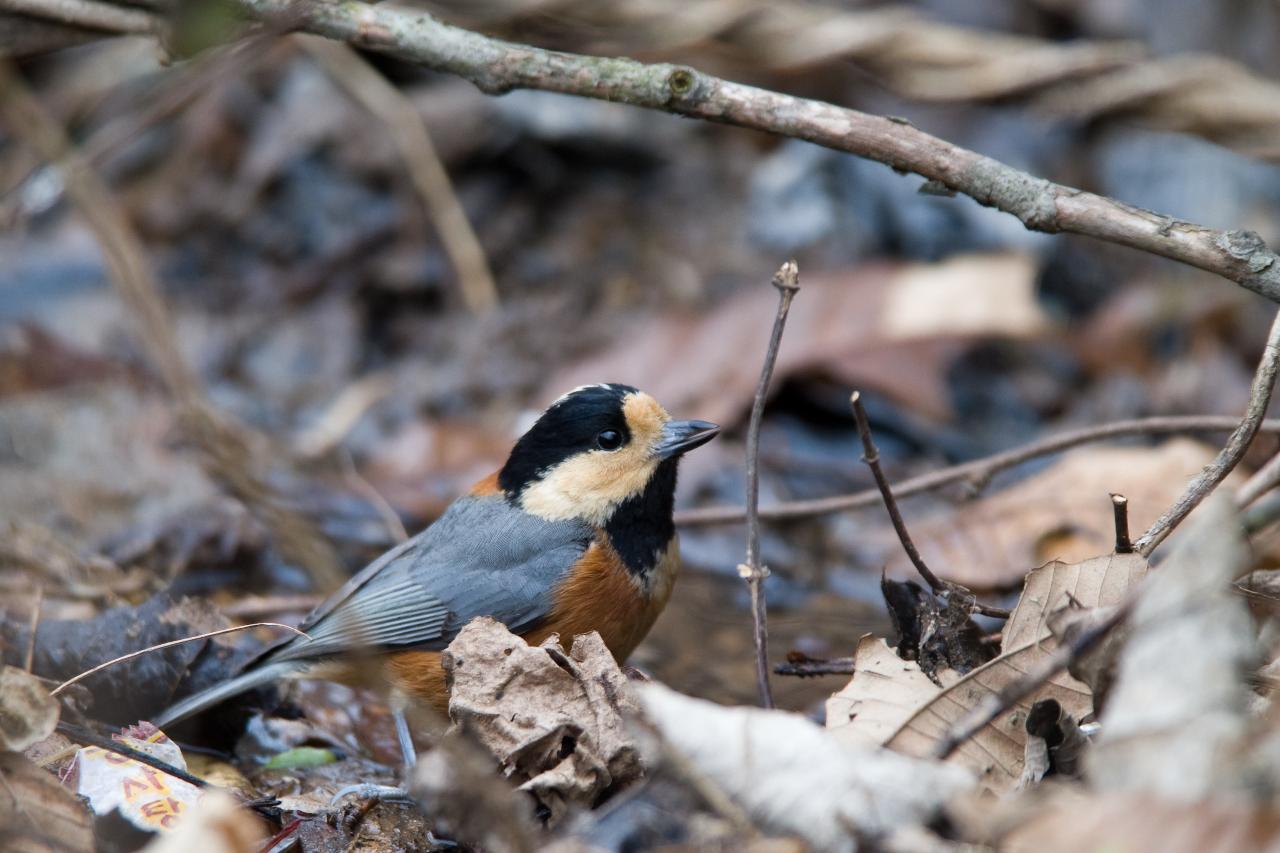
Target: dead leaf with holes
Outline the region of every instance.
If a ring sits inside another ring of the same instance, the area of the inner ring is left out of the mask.
[[[596,632],[577,636],[566,656],[555,634],[539,646],[530,646],[495,619],[482,617],[468,623],[444,652],[443,663],[451,684],[449,715],[458,727],[475,736],[498,759],[504,772],[550,811],[549,824],[560,820],[571,802],[590,807],[641,776],[639,753],[624,724],[623,713],[634,709],[626,687],[626,679]]]
[[[1050,467],[1018,483],[959,507],[922,519],[908,518],[912,536],[926,563],[940,576],[977,590],[1005,588],[1021,581],[1027,565],[1038,565],[1051,560],[1078,561],[1110,549],[1114,542],[1114,517],[1109,492],[1124,494],[1129,500],[1131,530],[1136,537],[1179,497],[1190,479],[1215,457],[1211,446],[1180,437],[1154,447],[1083,447],[1067,453]],[[866,560],[885,566],[890,577],[907,578],[915,574],[891,530],[884,530]]]

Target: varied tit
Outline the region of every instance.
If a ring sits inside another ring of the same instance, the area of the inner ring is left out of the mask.
[[[309,637],[293,637],[265,653],[237,677],[180,701],[152,721],[162,728],[252,688],[284,678],[348,679],[376,654],[388,683],[402,700],[417,699],[445,712],[449,700],[440,654],[469,620],[492,615],[534,645],[556,632],[567,643],[576,635],[596,630],[617,660],[623,662],[643,639],[669,599],[680,565],[672,511],[680,455],[715,438],[720,427],[701,420],[673,420],[653,397],[625,384],[601,384],[578,387],[553,403],[514,446],[504,466],[451,505],[433,525],[371,563],[313,611],[300,627]],[[412,755],[402,714],[397,715],[398,730],[407,757]]]

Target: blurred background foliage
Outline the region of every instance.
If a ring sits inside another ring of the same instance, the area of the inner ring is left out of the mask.
[[[615,105],[526,90],[489,98],[466,83],[379,56],[336,55],[302,37],[266,33],[220,48],[229,19],[206,7],[181,16],[163,47],[147,36],[102,37],[6,15],[6,45],[24,79],[122,204],[159,279],[182,353],[217,412],[244,430],[246,465],[281,506],[313,522],[350,570],[431,520],[457,494],[501,463],[509,443],[539,408],[580,381],[629,381],[655,393],[677,416],[719,419],[728,433],[686,461],[680,506],[742,504],[742,431],[773,310],[769,276],[788,256],[799,260],[803,285],[784,344],[763,440],[763,502],[837,494],[869,486],[847,404],[851,388],[862,389],[891,479],[1000,451],[1063,428],[1151,414],[1240,414],[1270,315],[1261,299],[1210,275],[1095,241],[1027,232],[1015,219],[959,199],[920,193],[921,179],[812,145]],[[1280,6],[1269,0],[937,0],[908,3],[718,0],[615,2],[444,0],[419,4],[447,20],[515,40],[574,51],[683,62],[737,80],[909,120],[926,131],[1038,175],[1216,228],[1253,229],[1274,246],[1279,236]],[[257,615],[245,602],[275,596],[274,619],[303,609],[312,584],[251,505],[235,500],[177,415],[83,219],[66,200],[61,177],[4,127],[0,150],[0,575],[6,611],[23,620],[40,597],[46,618],[80,618],[167,588]],[[1090,555],[1109,541],[1109,490],[1129,494],[1137,526],[1159,514],[1213,450],[1197,442],[1136,440],[1041,462],[1001,479],[983,498],[961,488],[904,504],[935,570],[998,598],[1039,562]],[[775,659],[791,647],[815,655],[846,655],[860,633],[884,626],[877,584],[882,570],[908,576],[880,508],[766,528]],[[749,701],[753,694],[745,595],[736,579],[743,532],[732,525],[684,530],[688,576],[637,662],[694,695]],[[459,267],[440,214],[452,200],[466,213],[485,263]],[[779,686],[780,702],[801,709],[833,687],[793,681]]]

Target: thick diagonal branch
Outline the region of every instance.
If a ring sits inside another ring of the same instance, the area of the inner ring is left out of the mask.
[[[1254,232],[1214,230],[1041,179],[916,129],[906,122],[723,80],[687,67],[550,51],[492,38],[442,23],[426,13],[356,2],[325,3],[284,0],[238,0],[249,13],[266,18],[292,13],[307,31],[385,53],[466,79],[492,95],[525,87],[614,101],[801,139],[878,161],[904,172],[912,172],[1017,217],[1032,231],[1077,233],[1179,261],[1222,276],[1275,301],[1280,301],[1280,259]]]

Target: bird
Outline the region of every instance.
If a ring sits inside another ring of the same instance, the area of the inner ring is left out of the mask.
[[[248,690],[287,679],[366,680],[373,662],[391,689],[393,717],[407,767],[415,756],[403,710],[417,700],[447,714],[449,694],[440,654],[466,623],[481,615],[495,618],[533,645],[557,633],[565,641],[595,630],[620,665],[643,640],[669,599],[681,565],[673,512],[678,463],[683,455],[715,438],[721,427],[705,420],[674,420],[654,397],[628,384],[607,383],[579,386],[552,402],[513,446],[504,465],[451,504],[431,526],[376,559],[315,608],[298,627],[302,632],[265,651],[237,676],[181,700],[151,720],[161,730]]]

